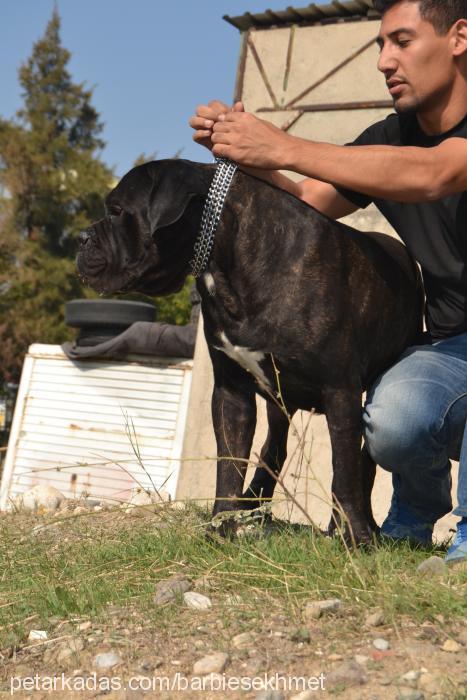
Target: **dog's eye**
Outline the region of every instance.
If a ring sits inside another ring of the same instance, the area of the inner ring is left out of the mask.
[[[122,213],[123,209],[117,205],[110,205],[112,206],[108,207],[108,212],[110,216],[118,216]]]

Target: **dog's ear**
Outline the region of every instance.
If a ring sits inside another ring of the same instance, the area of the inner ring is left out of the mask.
[[[197,197],[205,197],[209,187],[202,165],[179,159],[175,160],[159,161],[147,165],[152,166],[153,186],[150,193],[149,214],[152,235],[158,230],[172,225],[181,219],[191,201]]]

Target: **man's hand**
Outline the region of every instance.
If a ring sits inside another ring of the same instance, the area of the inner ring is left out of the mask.
[[[189,125],[196,131],[193,135],[193,140],[197,143],[204,146],[212,151],[213,146],[212,137],[214,124],[218,121],[221,115],[225,115],[230,112],[243,112],[244,108],[242,102],[235,103],[232,108],[218,100],[212,100],[206,105],[201,105],[197,107],[195,115],[189,119]]]
[[[290,137],[284,132],[268,122],[257,118],[251,114],[243,112],[232,111],[227,113],[221,112],[212,127],[213,131],[211,138],[213,144],[212,153],[217,157],[225,157],[241,165],[260,169],[273,170],[287,167],[288,150]]]

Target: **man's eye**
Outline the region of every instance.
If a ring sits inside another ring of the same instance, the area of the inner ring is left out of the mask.
[[[109,207],[108,210],[109,215],[114,216],[119,216],[122,212],[123,211],[122,208],[116,205],[113,205]]]
[[[399,47],[404,47],[410,44],[410,40],[400,40],[397,42]]]

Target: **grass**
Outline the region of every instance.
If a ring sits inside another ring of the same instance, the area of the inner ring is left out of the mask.
[[[157,618],[162,610],[155,608],[152,599],[156,582],[180,571],[195,579],[207,577],[211,586],[209,595],[219,601],[233,594],[242,597],[242,615],[254,615],[258,605],[266,600],[285,611],[300,624],[304,602],[309,599],[339,597],[357,619],[376,607],[383,607],[388,620],[396,622],[403,615],[419,622],[442,615],[448,620],[463,619],[467,611],[467,573],[453,569],[442,578],[424,578],[416,571],[417,565],[427,558],[427,551],[413,549],[406,545],[378,544],[366,550],[348,551],[338,538],[329,539],[309,528],[282,527],[263,537],[248,536],[232,541],[212,542],[204,536],[209,513],[193,505],[181,511],[166,505],[146,510],[143,517],[130,516],[119,509],[74,515],[40,516],[7,514],[0,517],[0,649],[19,643],[28,628],[49,629],[51,619],[104,618],[110,606],[130,606]],[[170,607],[162,609],[166,624]]]

